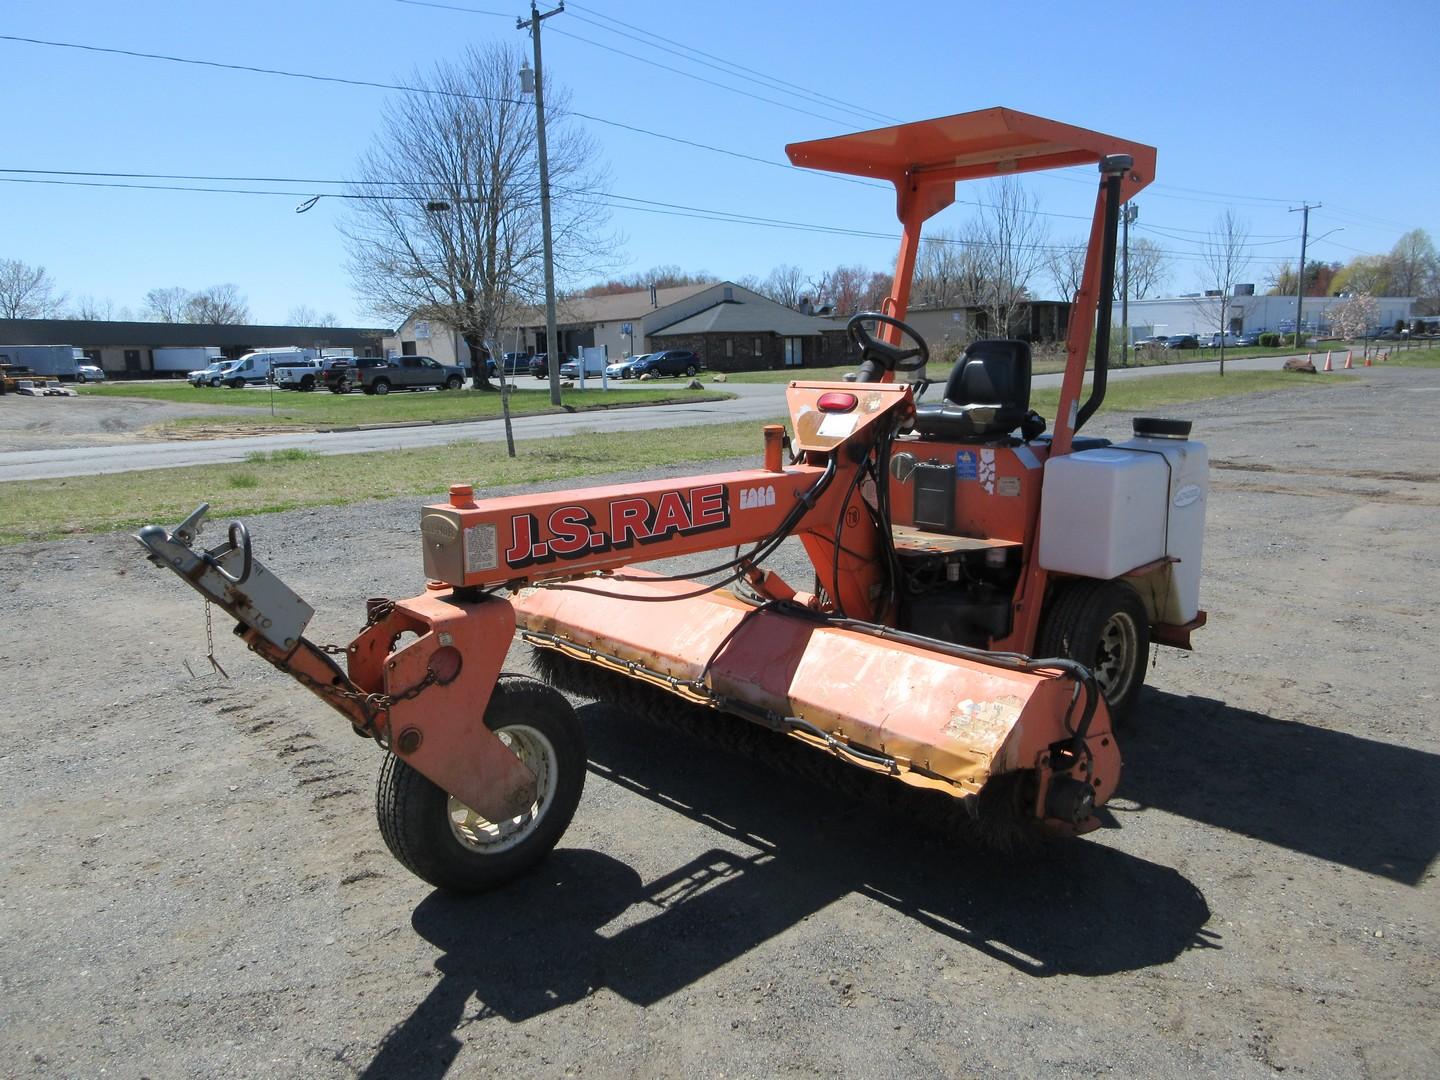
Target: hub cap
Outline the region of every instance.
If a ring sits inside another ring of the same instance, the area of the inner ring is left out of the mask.
[[[496,854],[518,845],[537,828],[552,803],[556,782],[556,752],[550,740],[537,729],[524,725],[510,725],[495,732],[502,742],[536,775],[536,797],[530,808],[518,816],[498,822],[489,821],[452,796],[448,800],[448,814],[451,830],[460,843],[470,850],[483,854]]]
[[[1093,669],[1097,681],[1107,701],[1111,703],[1124,699],[1133,684],[1139,637],[1137,628],[1131,617],[1122,611],[1110,615],[1101,632]]]

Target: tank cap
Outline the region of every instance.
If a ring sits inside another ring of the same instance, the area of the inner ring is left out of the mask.
[[[1152,417],[1135,417],[1132,421],[1132,429],[1135,437],[1184,440],[1189,438],[1192,427],[1192,421]]]

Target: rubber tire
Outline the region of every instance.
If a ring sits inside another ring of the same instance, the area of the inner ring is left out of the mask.
[[[245,379],[231,379],[226,385],[231,389],[236,389],[243,388],[245,384]]]
[[[450,826],[447,793],[395,755],[387,754],[377,785],[377,817],[384,842],[396,859],[416,876],[440,889],[457,893],[478,893],[497,888],[528,872],[550,852],[568,827],[584,788],[587,759],[582,730],[570,704],[560,692],[529,676],[501,675],[486,711],[485,724],[494,731],[512,724],[524,724],[541,731],[555,748],[557,780],[553,799],[534,832],[515,846],[488,856],[462,844]]]
[[[375,394],[383,396],[389,393],[391,388],[388,380],[384,379],[376,379],[371,386],[371,392]]]
[[[685,376],[693,378],[696,374],[696,368],[692,365],[685,368]]]
[[[1034,653],[1035,658],[1067,657],[1092,667],[1097,661],[1102,631],[1113,617],[1126,617],[1133,623],[1136,644],[1134,655],[1128,658],[1129,678],[1122,696],[1114,700],[1106,692],[1106,700],[1113,722],[1118,726],[1128,722],[1144,682],[1146,660],[1149,649],[1149,620],[1143,601],[1133,588],[1123,582],[1080,579],[1061,584],[1054,592],[1043,615]]]
[[[452,375],[446,381],[443,388],[450,390],[459,390],[463,385],[463,380],[460,376]]]
[[[301,392],[310,392],[314,390],[316,383],[313,376],[307,375],[301,378],[299,388]]]

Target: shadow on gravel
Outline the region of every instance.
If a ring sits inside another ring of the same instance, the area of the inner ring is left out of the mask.
[[[1147,808],[1157,808],[1248,837],[1412,886],[1419,885],[1440,848],[1440,756],[1236,708],[1210,698],[1176,695],[1150,689],[1136,709],[1142,718],[1136,730],[1121,735],[1126,764],[1120,795]]]
[[[390,1032],[365,1076],[442,1076],[461,1047],[456,1031],[474,1020],[497,1015],[515,1023],[579,1001],[603,987],[640,1006],[658,1002],[731,962],[856,891],[906,917],[875,947],[929,957],[954,942],[1037,978],[1059,974],[1103,975],[1167,963],[1187,949],[1220,947],[1204,928],[1210,913],[1202,893],[1175,871],[1120,852],[1094,840],[1060,841],[1022,858],[976,851],[916,827],[915,818],[862,805],[808,781],[777,775],[762,764],[592,705],[581,708],[593,773],[715,831],[714,847],[651,882],[604,852],[560,848],[534,873],[499,892],[469,899],[434,892],[414,910],[411,925],[445,954],[435,963],[442,977],[412,1015]]]

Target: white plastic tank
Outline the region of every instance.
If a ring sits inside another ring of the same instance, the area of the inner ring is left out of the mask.
[[[1147,602],[1158,623],[1187,624],[1198,612],[1205,511],[1208,494],[1208,452],[1204,444],[1189,439],[1189,422],[1136,418],[1134,438],[1114,446],[1052,458],[1046,462],[1040,522],[1039,562],[1045,570],[1107,580],[1166,556],[1175,559],[1164,572],[1147,581]]]

